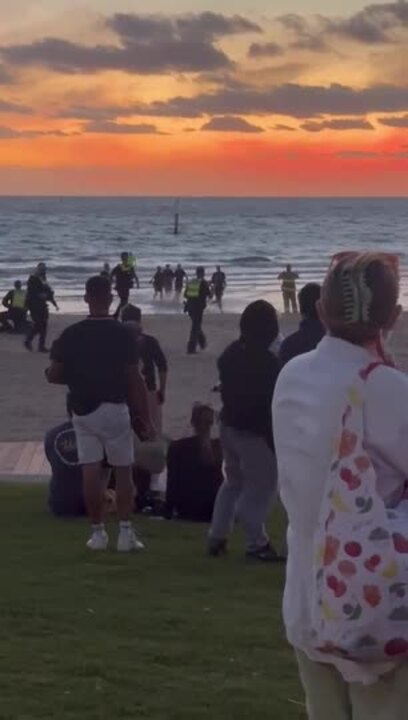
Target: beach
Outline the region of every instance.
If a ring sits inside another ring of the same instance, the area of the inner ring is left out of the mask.
[[[168,358],[169,364],[169,379],[165,410],[165,432],[174,439],[189,433],[189,421],[192,404],[197,401],[210,402],[217,408],[219,404],[219,396],[211,391],[218,380],[216,362],[219,355],[228,344],[237,337],[239,316],[230,314],[216,314],[210,311],[205,318],[205,328],[208,339],[208,349],[194,356],[186,355],[186,346],[190,325],[188,317],[182,314],[145,316],[145,331],[159,339]],[[42,440],[46,431],[66,418],[65,403],[66,388],[50,385],[45,380],[44,371],[48,364],[48,357],[37,353],[29,353],[22,347],[22,337],[2,334],[0,338],[0,441],[13,441]],[[408,372],[408,314],[404,313],[393,335],[391,346],[400,367]],[[53,314],[50,320],[49,345],[68,324],[78,321],[81,317]],[[281,316],[281,331],[286,335],[295,330],[300,318]]]

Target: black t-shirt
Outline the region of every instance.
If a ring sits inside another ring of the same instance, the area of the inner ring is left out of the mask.
[[[118,264],[112,272],[112,277],[115,281],[115,285],[117,290],[127,290],[132,288],[134,284],[135,272],[133,268],[125,267],[121,264]]]
[[[314,350],[325,335],[325,329],[318,319],[311,318],[302,320],[298,331],[284,339],[280,348],[279,356],[282,366],[297,356]]]
[[[213,275],[212,280],[212,282],[216,290],[223,290],[225,287],[226,280],[226,276],[224,272],[218,271]]]
[[[65,381],[69,388],[71,405],[74,413],[78,415],[92,414],[102,403],[126,403],[128,385],[127,372],[128,366],[137,364],[138,360],[137,348],[129,329],[112,318],[94,318],[90,317],[66,329],[54,344],[51,353],[51,360],[63,364]]]
[[[48,307],[47,303],[53,301],[53,293],[49,285],[37,275],[30,275],[27,285],[27,289],[26,304],[31,313],[47,315],[48,313]]]
[[[157,339],[152,336],[143,334],[138,338],[137,345],[137,351],[139,355],[141,363],[141,371],[146,383],[148,391],[154,391],[157,389],[156,376],[156,370],[161,373],[167,372],[168,368],[167,360]]]
[[[223,423],[229,427],[263,437],[273,446],[272,419],[271,407],[273,394],[280,368],[280,363],[273,353],[266,348],[258,348],[248,347],[243,341],[239,340],[231,344],[219,359],[218,363],[221,385],[221,394],[223,405],[221,416]]]

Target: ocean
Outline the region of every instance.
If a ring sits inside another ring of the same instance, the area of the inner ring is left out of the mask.
[[[167,198],[18,198],[0,197],[0,293],[6,294],[16,279],[25,280],[38,261],[45,261],[49,267],[48,276],[62,311],[73,313],[85,312],[82,298],[86,279],[101,270],[103,263],[117,264],[121,251],[126,250],[136,255],[142,289],[133,291],[132,298],[146,313],[177,312],[181,309],[172,301],[154,302],[150,281],[157,265],[182,263],[189,273],[198,265],[204,265],[209,276],[217,264],[221,264],[227,276],[228,286],[225,299],[225,311],[240,312],[249,301],[262,297],[271,301],[281,308],[278,275],[288,262],[300,273],[299,285],[311,281],[322,281],[331,254],[344,249],[382,250],[399,253],[401,265],[402,303],[408,303],[408,199],[180,199],[180,235],[173,235],[175,200]]]

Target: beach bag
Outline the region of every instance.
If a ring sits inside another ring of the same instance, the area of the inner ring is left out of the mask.
[[[360,372],[348,391],[339,435],[337,439],[314,540],[312,622],[315,648],[321,652],[364,663],[390,661],[408,656],[408,515],[406,494],[397,508],[388,511],[376,487],[376,472],[364,444],[364,407],[365,383],[371,372],[383,363],[375,363]]]
[[[158,475],[165,469],[167,461],[168,443],[167,439],[161,438],[151,441],[142,441],[134,432],[134,447],[135,465],[153,475]]]

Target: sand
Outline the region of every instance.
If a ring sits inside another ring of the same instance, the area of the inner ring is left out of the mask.
[[[216,360],[222,351],[238,334],[238,316],[209,311],[205,318],[205,327],[208,339],[208,350],[192,357],[186,354],[186,346],[189,330],[189,319],[185,314],[146,316],[144,324],[146,332],[155,335],[160,341],[167,355],[169,363],[169,381],[165,413],[165,431],[172,438],[181,437],[189,431],[189,420],[192,404],[196,401],[210,402],[218,408],[219,397],[211,391],[217,380]],[[65,420],[65,389],[47,384],[44,375],[48,362],[48,357],[35,353],[29,353],[22,347],[22,338],[0,334],[0,441],[42,440],[47,429]],[[404,314],[393,336],[392,346],[401,367],[408,371],[408,315]],[[49,344],[57,337],[65,327],[81,318],[54,314],[50,321]],[[299,318],[281,317],[281,328],[285,336],[296,328]]]

